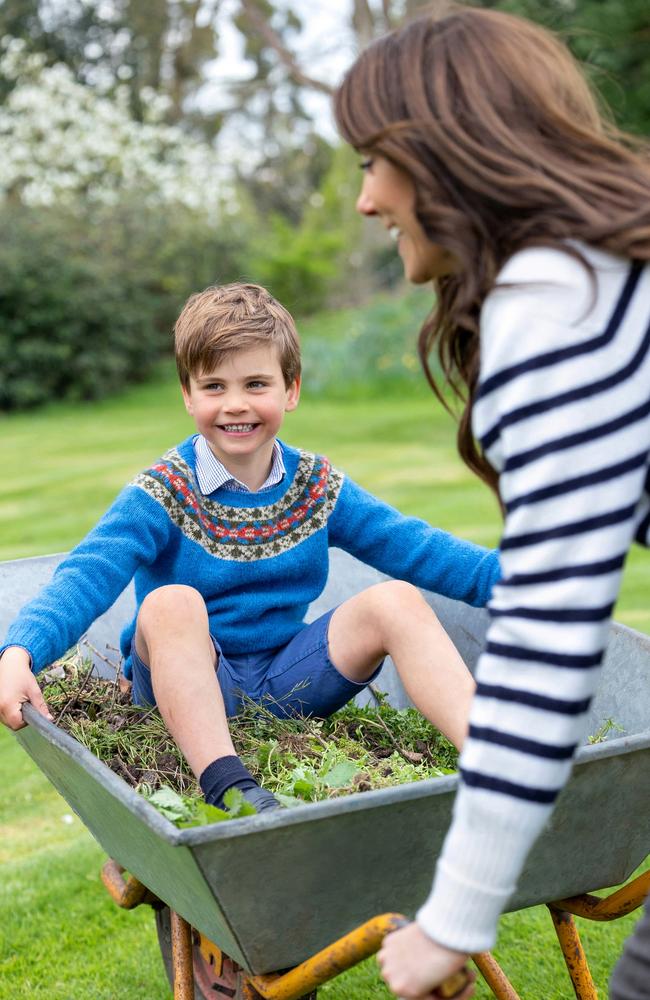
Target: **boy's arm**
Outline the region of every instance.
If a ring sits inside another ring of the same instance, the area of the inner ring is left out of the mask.
[[[32,672],[37,673],[75,644],[96,618],[108,609],[130,581],[139,566],[151,563],[165,545],[169,535],[170,523],[162,507],[137,488],[127,486],[95,527],[58,567],[51,581],[36,598],[23,607],[9,629],[0,653],[9,647],[22,647],[30,655]]]
[[[409,581],[417,586],[475,606],[483,606],[488,602],[493,586],[501,576],[498,552],[460,539],[417,518],[405,516],[388,504],[380,500],[346,477],[333,512],[328,523],[330,545],[342,548],[369,565],[391,576]]]

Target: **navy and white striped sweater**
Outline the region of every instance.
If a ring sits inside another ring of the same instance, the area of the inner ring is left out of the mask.
[[[650,268],[575,244],[595,270],[595,285],[583,265],[567,253],[544,248],[522,250],[507,262],[481,313],[481,370],[473,421],[474,434],[498,474],[506,521],[501,545],[502,581],[493,590],[486,647],[479,663],[469,736],[461,756],[461,781],[451,828],[438,865],[432,892],[417,919],[433,939],[461,951],[476,952],[493,946],[498,917],[512,892],[526,857],[569,774],[574,749],[584,740],[587,709],[595,688],[626,553],[634,539],[647,546],[650,517],[648,462],[650,435]]]

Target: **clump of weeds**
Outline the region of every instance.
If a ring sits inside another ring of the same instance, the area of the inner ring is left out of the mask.
[[[456,748],[413,708],[398,710],[389,705],[384,694],[372,688],[376,705],[360,707],[352,703],[325,720],[282,716],[281,706],[271,703],[259,705],[249,702],[231,724],[233,742],[245,765],[258,781],[288,806],[430,778],[455,772],[458,754]],[[204,805],[197,782],[155,708],[145,708],[132,704],[130,690],[114,662],[115,678],[103,678],[94,671],[92,660],[76,649],[38,677],[56,725],[69,733],[180,827],[248,814],[248,804],[231,795],[227,813]]]

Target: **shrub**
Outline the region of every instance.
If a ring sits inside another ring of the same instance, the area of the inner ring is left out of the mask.
[[[315,395],[348,396],[353,392],[357,395],[383,393],[394,391],[418,391],[425,383],[417,353],[418,332],[432,305],[431,289],[406,291],[402,287],[395,296],[381,295],[376,297],[364,308],[346,309],[330,317],[329,329],[321,328],[321,318],[315,317],[300,325],[303,343],[304,383],[307,390]]]
[[[3,359],[0,374],[0,407],[7,409],[31,406],[59,397],[94,398],[114,390],[134,373],[146,370],[157,355],[155,334],[147,320],[155,308],[150,291],[130,278],[118,260],[105,261],[91,252],[88,239],[78,239],[73,226],[65,226],[54,214],[18,209],[4,209],[1,218],[5,238],[0,247],[0,353]]]
[[[340,251],[341,237],[336,234],[323,232],[316,241],[304,227],[295,228],[278,215],[268,222],[268,233],[251,257],[249,270],[254,280],[263,285],[294,314],[309,314],[323,308],[329,283],[336,274],[336,256]]]
[[[84,218],[54,210],[4,206],[0,211],[3,238],[0,249],[0,410],[30,407],[58,398],[94,399],[116,391],[127,383],[144,379],[160,356],[170,349],[172,325],[183,300],[200,286],[237,277],[236,241],[231,230],[227,247],[208,226],[190,212],[144,214],[135,204],[121,205]]]

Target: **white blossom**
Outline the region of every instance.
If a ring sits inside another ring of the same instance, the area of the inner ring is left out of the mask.
[[[221,162],[216,150],[206,142],[190,137],[179,127],[163,123],[170,99],[148,87],[141,95],[145,120],[139,123],[130,114],[128,86],[121,84],[108,96],[77,82],[66,64],[47,65],[43,55],[26,55],[24,41],[6,36],[0,40],[0,75],[14,84],[4,104],[0,106],[0,199],[11,195],[30,205],[89,203],[112,204],[122,195],[136,193],[149,205],[179,204],[202,212],[205,218],[216,223],[222,215],[222,205],[234,199],[229,169]]]

